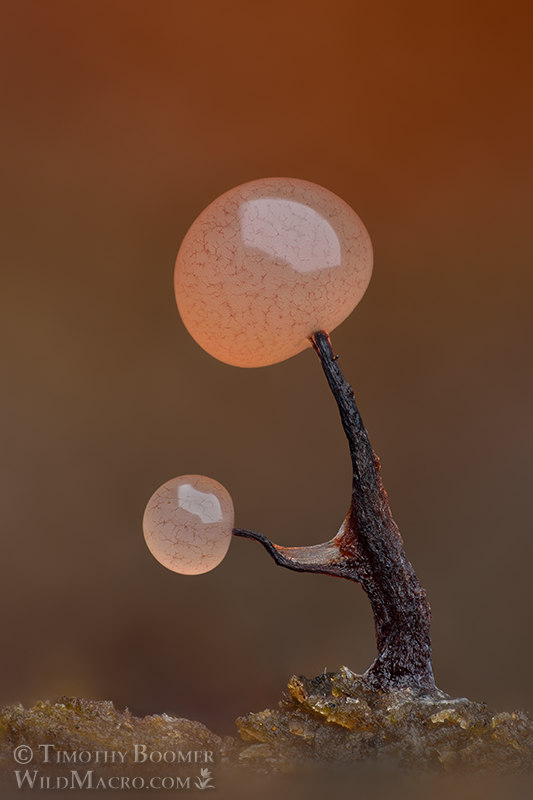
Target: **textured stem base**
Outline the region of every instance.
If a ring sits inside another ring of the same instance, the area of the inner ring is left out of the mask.
[[[380,463],[372,448],[356,404],[352,388],[342,373],[327,333],[318,331],[311,340],[337,404],[349,446],[353,472],[352,497],[349,510],[341,529],[334,538],[325,543],[309,547],[285,547],[274,544],[264,535],[243,529],[234,529],[234,535],[256,540],[262,544],[278,565],[297,571],[321,573],[344,578],[361,584],[370,601],[374,616],[378,655],[363,677],[366,685],[374,689],[390,690],[407,687],[432,693],[436,692],[431,659],[430,623],[431,615],[426,596],[404,551],[401,537],[392,516],[380,475]]]

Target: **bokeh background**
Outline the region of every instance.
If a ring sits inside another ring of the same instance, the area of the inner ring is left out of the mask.
[[[407,550],[432,603],[435,672],[441,688],[504,709],[533,708],[531,487],[532,202],[531,9],[530,2],[306,1],[18,0],[1,3],[1,343],[2,645],[1,704],[73,694],[112,701],[139,714],[167,712],[202,720],[218,732],[232,731],[235,715],[274,705],[292,672],[311,675],[345,664],[362,672],[376,654],[369,603],[359,587],[336,579],[280,571],[257,544],[237,539],[220,568],[200,578],[179,577],[160,567],[145,547],[140,526],[144,505],[156,487],[174,475],[199,472],[223,482],[234,498],[237,525],[262,531],[281,544],[319,543],[335,533],[347,509],[350,487],[349,459],[333,401],[312,350],[276,366],[248,371],[215,362],[191,340],[178,317],[172,290],[173,264],[180,241],[195,216],[220,193],[254,177],[290,175],[321,183],[352,204],[369,229],[375,251],[375,273],[365,299],[332,337],[383,465],[384,480]]]

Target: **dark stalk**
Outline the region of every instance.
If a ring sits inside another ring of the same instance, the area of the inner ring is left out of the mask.
[[[431,657],[430,624],[430,609],[426,596],[404,551],[402,539],[393,518],[380,475],[380,463],[371,446],[369,438],[358,410],[352,388],[343,375],[326,332],[320,331],[311,336],[311,342],[320,359],[323,370],[338,407],[344,431],[348,440],[353,472],[351,505],[342,526],[334,538],[322,544],[306,547],[285,547],[274,544],[262,534],[242,529],[233,529],[234,535],[256,540],[262,544],[278,565],[297,571],[329,574],[359,583],[369,598],[374,616],[378,655],[363,677],[369,687],[387,690],[408,687],[426,692],[435,691]]]

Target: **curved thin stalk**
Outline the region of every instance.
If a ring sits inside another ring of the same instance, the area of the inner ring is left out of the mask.
[[[380,475],[380,463],[371,446],[369,438],[358,410],[352,388],[343,375],[326,332],[320,330],[311,337],[312,344],[319,357],[327,380],[336,401],[349,446],[353,473],[351,504],[343,524],[335,537],[325,543],[308,547],[285,547],[274,544],[264,535],[243,529],[233,529],[234,535],[252,539],[262,544],[278,565],[297,571],[327,574],[351,580],[360,584],[369,598],[374,616],[378,655],[364,675],[365,681],[374,688],[389,689],[407,687],[428,692],[435,691],[429,630],[431,615],[426,596],[404,551],[401,537],[392,515]]]

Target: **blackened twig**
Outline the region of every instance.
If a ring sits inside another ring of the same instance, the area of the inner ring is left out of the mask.
[[[370,600],[375,620],[378,655],[364,675],[366,683],[375,688],[387,689],[409,687],[427,692],[436,691],[432,668],[429,628],[431,615],[426,596],[404,551],[401,537],[392,516],[380,475],[380,463],[372,448],[356,404],[352,388],[343,375],[326,332],[320,331],[311,336],[311,342],[320,359],[326,377],[337,404],[349,446],[353,472],[352,499],[349,511],[337,535],[326,543],[307,547],[284,547],[274,544],[264,535],[246,530],[234,529],[233,534],[261,542],[278,565],[297,571],[330,574],[360,583]]]

